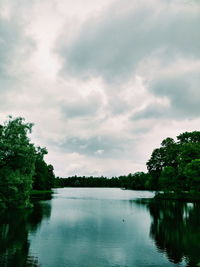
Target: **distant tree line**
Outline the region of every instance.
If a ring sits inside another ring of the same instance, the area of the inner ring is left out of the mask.
[[[107,178],[102,176],[100,177],[94,177],[92,176],[88,177],[82,176],[84,177],[76,176],[76,175],[71,177],[65,178],[56,178],[54,183],[58,186],[65,187],[116,187],[133,189],[138,190],[150,189],[149,181],[150,179],[149,174],[147,174],[143,172],[137,172],[137,173],[117,177]]]
[[[29,134],[31,133],[33,125],[32,123],[26,123],[22,117],[14,118],[10,117],[3,125],[0,125],[0,207],[26,207],[30,206],[30,194],[32,189],[39,190],[45,190],[49,189],[53,186],[55,178],[52,165],[48,165],[44,160],[44,156],[48,151],[44,148],[37,147],[30,142]]]
[[[56,178],[55,182],[57,186],[65,187],[118,187],[137,190],[159,190],[180,192],[181,191],[200,192],[200,131],[194,131],[192,132],[186,132],[178,135],[176,141],[169,137],[163,140],[160,148],[156,148],[152,153],[150,158],[147,163],[148,173],[138,172],[122,176],[109,178],[103,177],[92,177],[94,176],[87,177],[83,176],[83,177],[76,176],[65,178]]]

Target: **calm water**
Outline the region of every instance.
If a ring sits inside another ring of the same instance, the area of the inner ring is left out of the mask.
[[[14,266],[18,267],[29,266],[41,266],[62,267],[67,266],[74,267],[129,266],[133,267],[152,266],[200,266],[200,205],[196,204],[167,201],[154,201],[149,199],[154,195],[150,192],[145,192],[106,188],[65,188],[56,190],[51,200],[35,202],[34,210],[8,213],[0,213],[0,266]]]

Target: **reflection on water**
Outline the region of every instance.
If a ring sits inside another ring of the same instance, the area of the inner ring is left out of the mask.
[[[31,232],[35,232],[44,218],[49,218],[51,213],[51,207],[49,201],[44,203],[35,203],[33,210],[23,210],[8,212],[8,211],[0,213],[0,266],[11,267],[15,266],[19,267],[28,266],[39,266],[37,257],[30,255],[29,251],[30,243],[28,239],[28,234]]]
[[[0,266],[20,266],[38,266],[59,267],[63,266],[86,267],[132,266],[136,267],[181,266],[197,266],[200,261],[200,218],[199,214],[200,208],[199,204],[190,204],[168,201],[157,201],[146,199],[153,196],[151,192],[143,192],[106,188],[68,188],[55,190],[54,199],[36,202],[32,210],[21,211],[9,213],[0,213]],[[137,198],[147,198],[142,201],[136,201]]]
[[[168,201],[151,201],[148,205],[149,210],[153,220],[150,229],[150,235],[153,239],[158,249],[162,252],[166,253],[169,260],[175,263],[180,263],[185,258],[188,266],[194,267],[195,266],[200,266],[200,204],[194,203],[195,204],[178,202]]]

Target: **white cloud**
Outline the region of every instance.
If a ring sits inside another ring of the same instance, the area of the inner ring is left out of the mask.
[[[98,155],[102,155],[104,153],[104,149],[98,149],[96,152],[95,150],[95,154]]]

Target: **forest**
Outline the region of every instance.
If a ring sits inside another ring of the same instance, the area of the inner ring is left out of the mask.
[[[39,191],[49,190],[54,187],[117,187],[126,189],[163,191],[166,197],[173,193],[173,197],[179,193],[179,198],[185,198],[185,194],[190,192],[193,198],[199,198],[200,184],[200,131],[185,132],[177,136],[176,141],[172,138],[168,137],[162,141],[161,146],[153,151],[150,158],[147,163],[147,173],[141,172],[109,178],[105,177],[84,177],[75,176],[64,178],[55,178],[53,166],[46,163],[43,157],[48,153],[46,148],[37,147],[31,142],[30,135],[32,131],[33,124],[25,122],[23,117],[14,118],[10,117],[3,125],[0,125],[0,208],[27,207],[31,206],[30,197],[34,190]]]

